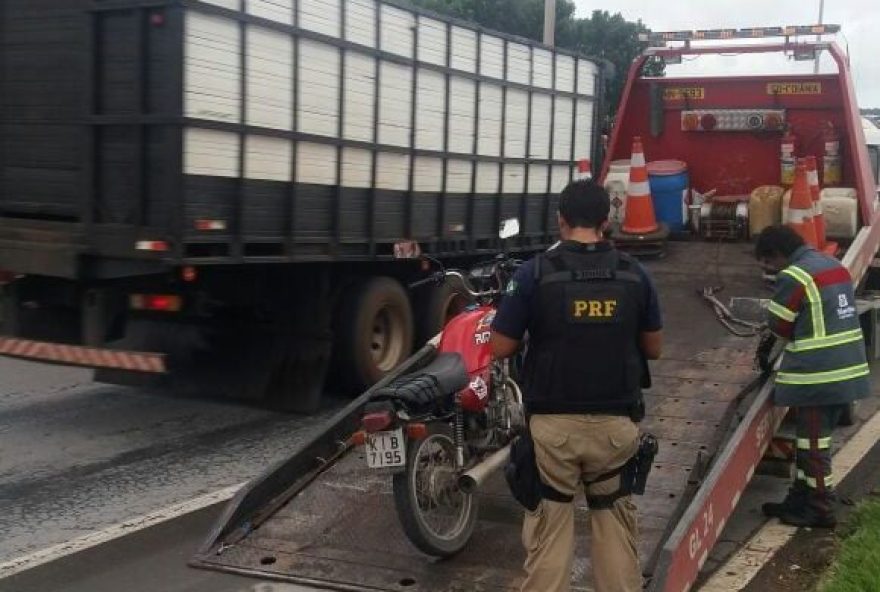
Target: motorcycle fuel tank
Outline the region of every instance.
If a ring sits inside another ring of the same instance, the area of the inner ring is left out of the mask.
[[[496,312],[494,307],[483,306],[468,309],[451,319],[444,329],[439,346],[439,352],[454,352],[460,354],[471,378],[470,383],[461,393],[461,402],[464,409],[471,412],[479,412],[486,408],[488,401],[489,368],[492,358],[490,344],[491,331],[490,327]]]

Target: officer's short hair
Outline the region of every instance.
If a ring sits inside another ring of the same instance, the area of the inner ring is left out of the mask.
[[[804,240],[799,234],[789,227],[784,225],[776,225],[765,228],[758,237],[755,252],[756,259],[765,259],[779,255],[789,258],[794,252],[805,244]]]
[[[570,227],[593,228],[599,228],[608,218],[610,210],[610,199],[607,191],[593,180],[580,180],[571,183],[561,191],[558,209],[560,215]]]

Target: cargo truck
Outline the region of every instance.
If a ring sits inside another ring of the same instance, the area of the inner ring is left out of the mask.
[[[420,11],[395,0],[7,0],[0,8],[0,276],[5,285],[0,354],[98,368],[97,379],[119,383],[160,374],[169,386],[265,399],[280,407],[307,411],[318,407],[328,367],[332,369],[332,388],[361,392],[405,359],[467,301],[459,285],[408,291],[405,286],[420,271],[417,262],[394,257],[415,248],[453,266],[490,257],[499,250],[499,221],[518,217],[523,231],[506,249],[512,252],[533,252],[555,241],[555,196],[577,173],[577,161],[594,159],[603,84],[602,69],[593,60]]]
[[[771,294],[749,240],[749,203],[756,188],[774,186],[783,197],[783,142],[795,137],[795,157],[818,156],[823,165],[822,182],[844,223],[836,227],[837,254],[849,270],[859,293],[876,282],[871,272],[880,239],[880,213],[876,207],[877,145],[867,149],[846,54],[833,42],[799,40],[834,28],[805,27],[673,32],[646,36],[651,46],[632,63],[603,168],[629,157],[634,137],[640,137],[649,161],[677,160],[676,175],[686,168],[696,198],[654,191],[653,199],[677,199],[678,213],[667,203],[659,209],[684,240],[669,242],[664,259],[645,261],[658,286],[664,317],[664,356],[651,364],[653,387],[645,391],[647,415],[639,427],[658,436],[660,447],[644,496],[633,498],[639,510],[641,560],[648,591],[687,592],[693,589],[715,543],[720,539],[786,411],[773,405],[774,377],[760,374],[754,366],[755,322],[761,320],[760,302]],[[421,554],[405,537],[396,520],[390,475],[370,468],[363,448],[353,445],[365,406],[376,391],[372,388],[333,418],[314,439],[246,485],[233,499],[191,562],[196,567],[339,590],[509,591],[518,589],[522,577],[521,512],[499,475],[479,491],[480,516],[469,544],[457,556],[438,561]],[[642,75],[645,60],[659,57],[672,62],[712,54],[760,53],[814,58],[817,52],[830,55],[836,71],[826,74],[730,75],[650,78]],[[576,501],[576,554],[571,588],[591,591],[587,509],[582,498]],[[419,369],[438,355],[434,340],[384,381]],[[877,335],[871,301],[859,299],[867,340],[875,345]],[[689,233],[685,221],[689,210],[695,213]],[[690,203],[715,190],[711,201]],[[729,306],[720,300],[721,294],[737,299]],[[772,215],[781,218],[781,198]],[[837,147],[824,145],[836,137]]]

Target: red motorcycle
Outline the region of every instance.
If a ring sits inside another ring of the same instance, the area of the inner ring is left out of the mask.
[[[417,284],[429,281],[459,281],[475,303],[447,322],[440,337],[435,358],[426,367],[400,378],[376,392],[367,405],[362,420],[366,460],[370,468],[392,471],[395,506],[404,531],[413,544],[424,553],[441,557],[453,555],[464,547],[472,534],[477,518],[477,487],[508,459],[510,442],[525,424],[521,390],[511,375],[511,362],[493,360],[490,349],[490,325],[495,315],[497,303],[519,263],[514,260],[501,256],[491,263],[479,266],[466,273],[442,270]]]

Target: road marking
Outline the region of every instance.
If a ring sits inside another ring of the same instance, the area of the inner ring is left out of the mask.
[[[0,565],[0,580],[72,554],[77,553],[113,540],[199,510],[214,504],[229,500],[247,483],[240,483],[155,511],[139,517],[127,520],[102,530],[93,532],[13,559]]]
[[[733,592],[741,590],[748,585],[762,568],[794,535],[798,529],[781,523],[775,518],[765,523],[763,527],[722,566],[718,568],[709,580],[700,588],[700,592]],[[842,480],[873,447],[877,443],[880,432],[880,412],[878,412],[852,436],[833,458],[832,463],[836,474]]]

